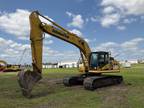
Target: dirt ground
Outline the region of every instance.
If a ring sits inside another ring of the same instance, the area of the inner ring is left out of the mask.
[[[128,87],[132,84],[125,84],[124,82],[118,85],[112,86],[101,88],[99,88],[92,92],[98,93],[97,94],[99,95],[101,102],[101,108],[116,108],[118,106],[119,106],[118,108],[130,108],[130,106],[128,102],[127,96],[129,88]],[[50,87],[51,89],[57,86],[62,85],[63,85],[62,81],[64,80],[61,78],[57,79],[51,78],[46,78],[42,80],[38,83],[43,84]],[[56,104],[55,102],[49,102],[48,104],[39,106],[35,108],[57,108],[57,107],[59,108]],[[82,85],[77,86],[69,87],[69,90],[84,89]],[[40,94],[42,96],[47,94]],[[111,103],[113,104],[110,104]]]

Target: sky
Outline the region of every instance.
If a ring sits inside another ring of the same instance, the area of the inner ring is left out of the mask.
[[[92,51],[108,51],[119,60],[127,60],[144,59],[144,29],[143,31],[144,25],[144,0],[14,0],[10,2],[9,0],[1,0],[0,7],[0,59],[7,61],[9,63],[15,63],[13,64],[22,63],[20,64],[27,63],[31,63],[31,54],[29,36],[30,31],[29,22],[29,16],[32,11],[38,10],[42,14],[50,18],[57,23],[71,32],[72,32],[85,39],[88,43]],[[55,38],[47,34],[46,35],[44,40],[43,53],[43,62],[50,62],[73,61],[78,61],[80,56],[78,48],[77,48],[70,44],[61,40]]]

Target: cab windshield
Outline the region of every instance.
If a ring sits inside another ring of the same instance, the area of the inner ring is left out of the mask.
[[[108,62],[109,58],[108,53],[102,53],[104,52],[100,53],[102,52],[98,53],[100,52],[95,52],[91,54],[90,61],[90,67],[93,68],[102,67],[107,64],[108,64]]]

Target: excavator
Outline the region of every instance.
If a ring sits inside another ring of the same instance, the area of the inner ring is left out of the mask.
[[[119,84],[123,81],[123,77],[119,75],[115,75],[109,74],[107,73],[116,73],[120,72],[120,66],[118,61],[113,58],[109,52],[103,51],[92,52],[87,42],[81,37],[80,37],[66,29],[62,27],[50,19],[44,16],[37,11],[33,11],[30,15],[29,17],[31,30],[30,31],[30,36],[32,55],[32,66],[33,68],[31,72],[31,70],[21,71],[18,73],[18,82],[21,88],[22,92],[23,95],[28,98],[32,96],[31,93],[34,86],[41,78],[42,80],[42,61],[43,45],[44,33],[50,34],[50,35],[67,42],[75,46],[79,49],[81,58],[82,60],[82,64],[84,64],[79,67],[80,71],[80,74],[74,76],[66,77],[63,80],[63,84],[66,86],[83,85],[85,89],[90,90],[94,90],[98,88],[113,85]],[[43,18],[50,22],[51,24],[46,23],[42,22],[40,18]]]
[[[0,60],[0,72],[3,72],[5,69],[7,64],[4,60]]]
[[[5,61],[4,60],[0,60],[0,72],[14,72],[21,71],[20,65],[15,65],[9,64]]]

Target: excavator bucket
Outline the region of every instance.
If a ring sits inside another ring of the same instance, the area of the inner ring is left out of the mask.
[[[34,85],[42,78],[41,75],[40,73],[39,75],[39,73],[28,70],[26,71],[20,71],[18,74],[18,82],[21,88],[23,96],[27,97],[28,98],[32,97],[31,96],[31,92]]]

